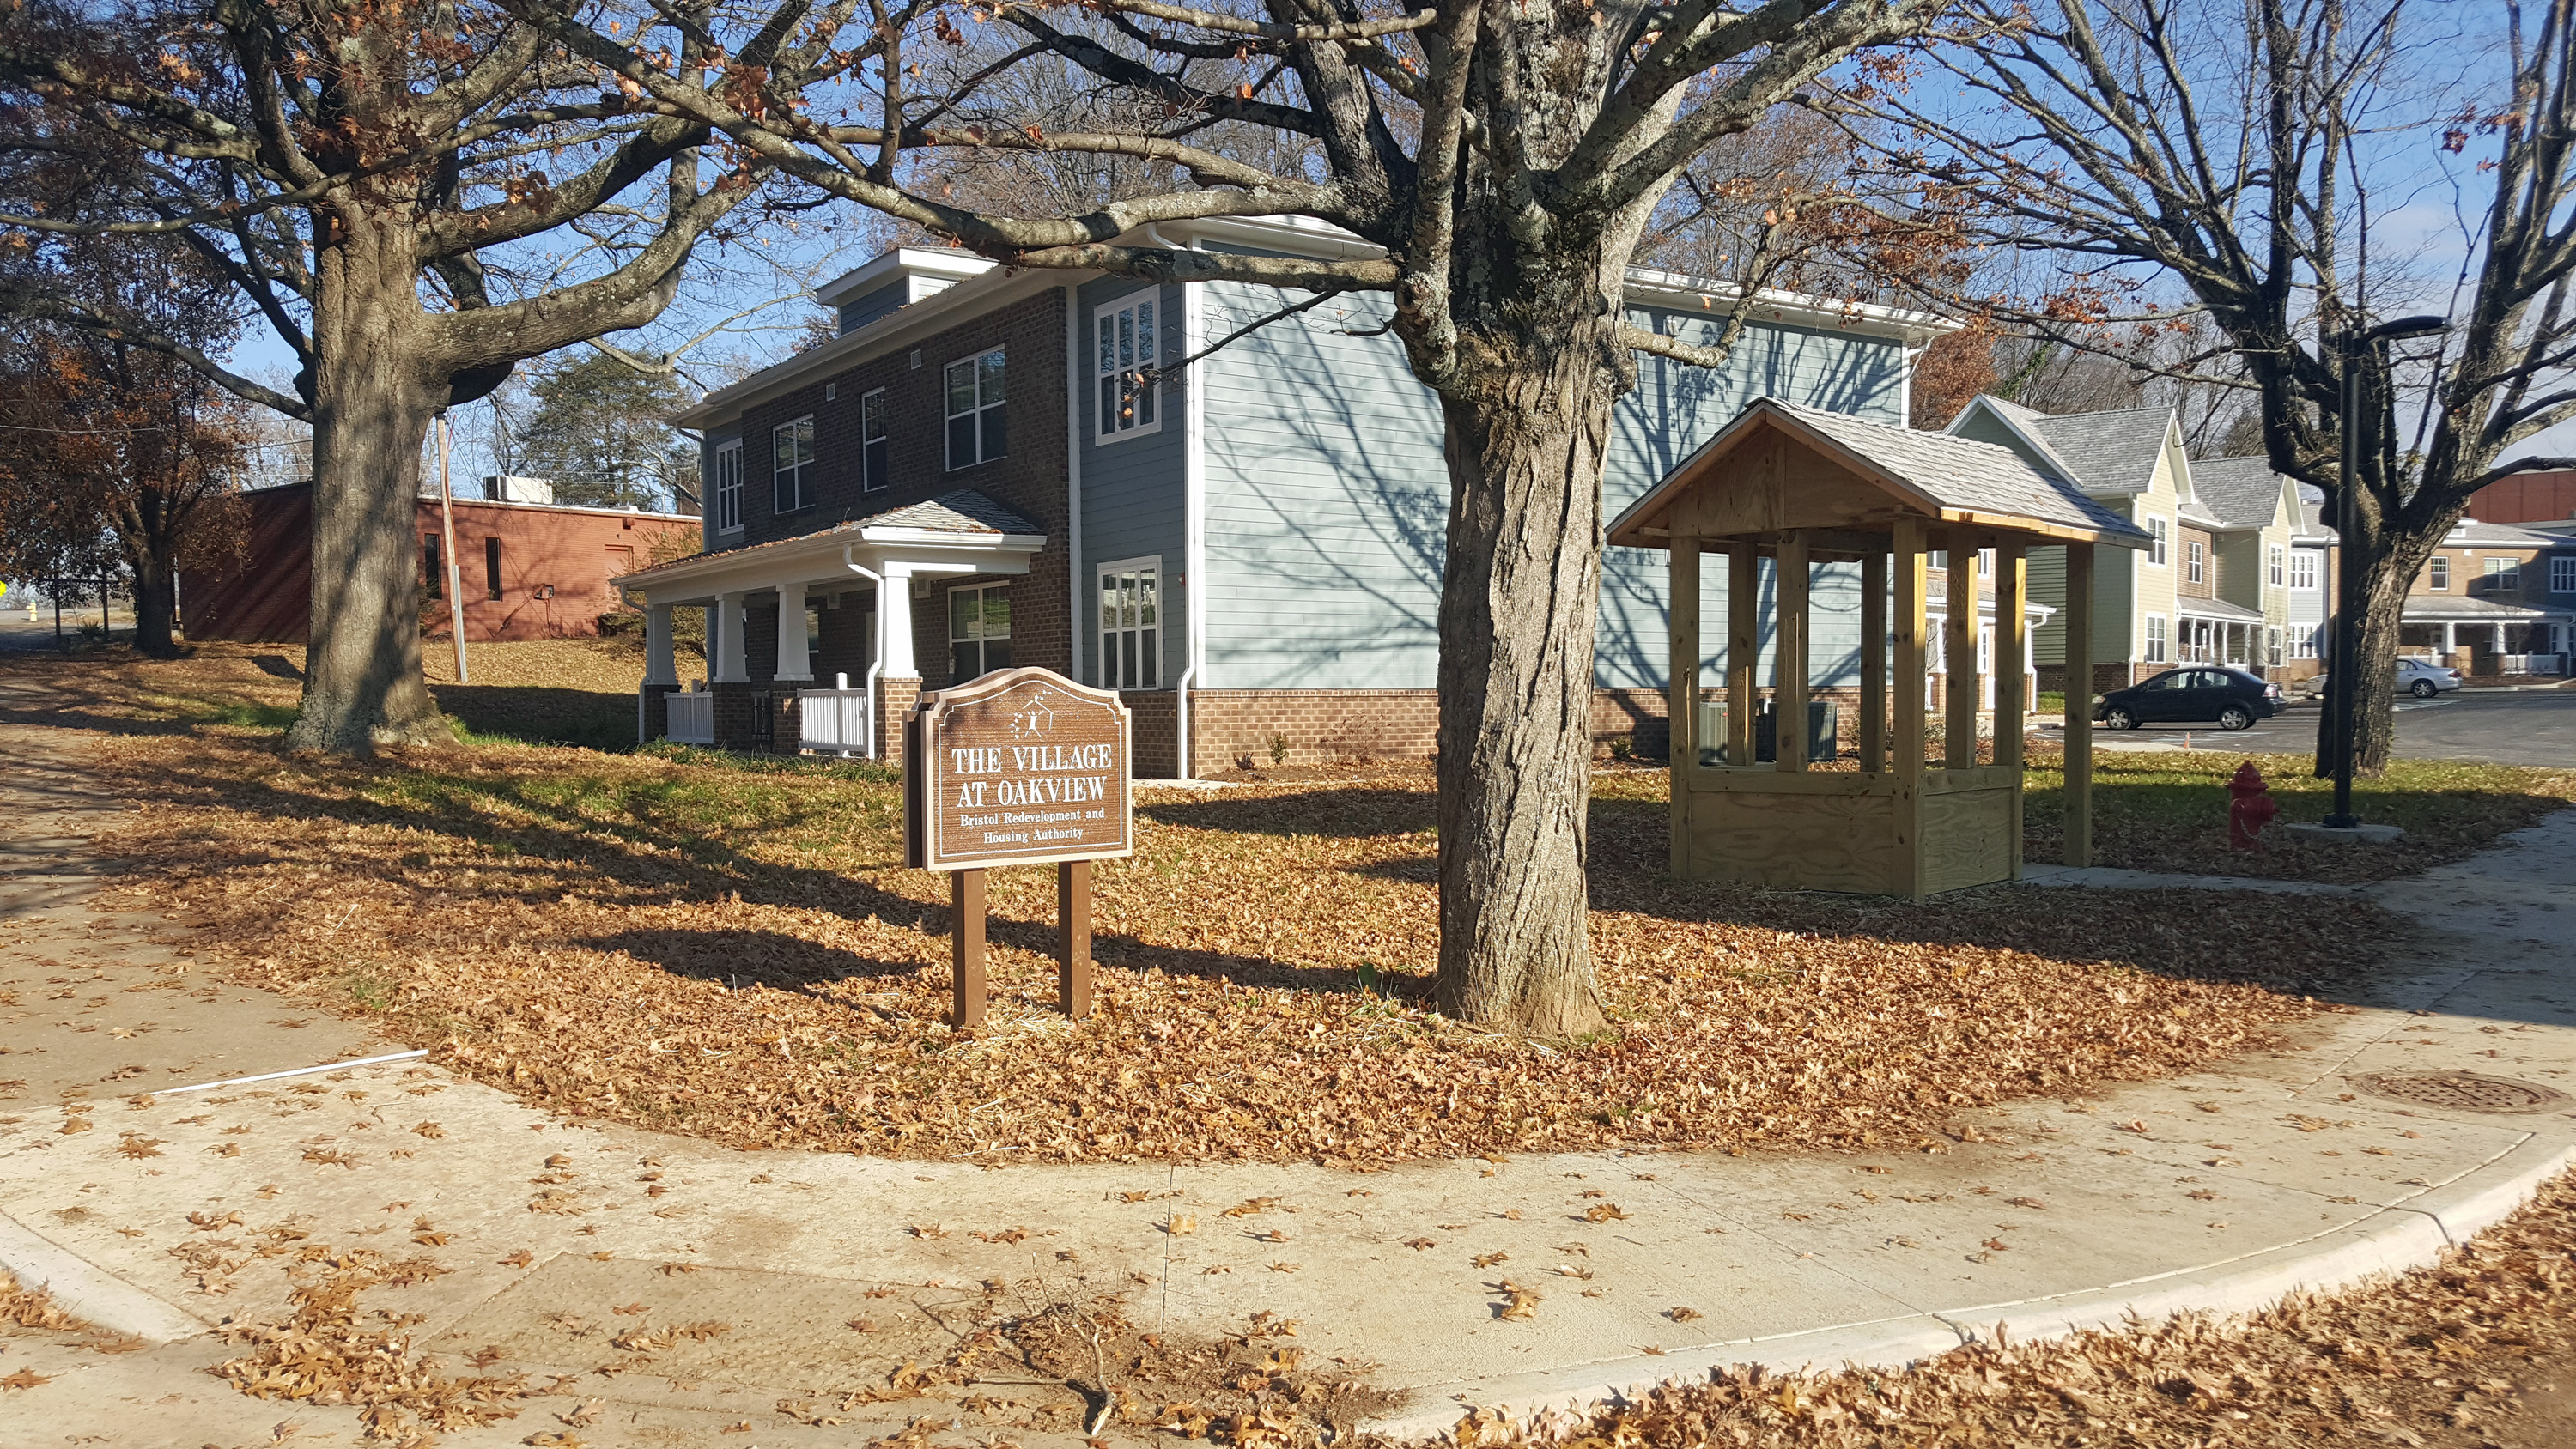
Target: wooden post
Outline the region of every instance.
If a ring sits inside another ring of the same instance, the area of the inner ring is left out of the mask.
[[[1701,628],[1700,545],[1695,537],[1675,536],[1670,540],[1669,567],[1670,590],[1668,692],[1670,872],[1677,878],[1687,877],[1689,864],[1690,805],[1689,772],[1698,765],[1697,710]]]
[[[1754,717],[1759,646],[1758,613],[1759,558],[1753,544],[1739,541],[1729,552],[1728,618],[1729,638],[1727,658],[1726,706],[1727,732],[1725,764],[1735,767],[1751,766],[1754,754]]]
[[[2064,824],[2063,863],[2073,868],[2091,865],[2091,790],[2092,776],[2091,659],[2094,604],[2094,549],[2090,543],[2073,543],[2066,546],[2065,572],[2066,590],[2062,618],[2064,631]]]
[[[1802,530],[1788,530],[1776,550],[1775,615],[1775,767],[1782,772],[1803,772],[1807,765],[1809,594],[1810,575],[1808,539]]]
[[[1889,559],[1874,551],[1863,558],[1862,573],[1861,634],[1861,697],[1857,736],[1861,771],[1878,772],[1885,768],[1886,738]]]
[[[1976,764],[1976,720],[1980,703],[1980,683],[1977,663],[1979,582],[1977,549],[1974,537],[1963,529],[1949,535],[1944,656],[1947,684],[1944,715],[1944,768],[1969,769]]]
[[[1058,923],[1059,1001],[1068,1018],[1086,1019],[1092,1008],[1091,910],[1091,861],[1084,859],[1058,863]]]
[[[1902,890],[1919,902],[1923,897],[1926,877],[1921,826],[1921,794],[1926,765],[1926,626],[1925,529],[1921,522],[1904,518],[1894,526],[1893,549],[1895,622],[1892,751],[1898,786],[1896,802],[1897,842]]]
[[[1996,638],[1993,672],[1995,696],[1994,723],[1994,764],[2019,771],[2023,764],[2026,705],[2025,655],[2027,646],[2024,609],[2027,579],[2024,546],[2017,540],[1998,540],[1994,583]],[[2021,878],[2023,859],[2023,787],[2017,773],[2011,785],[2007,844],[2010,879]]]
[[[986,908],[985,873],[982,869],[963,869],[952,872],[952,1025],[962,1029],[977,1026],[984,1015],[986,991],[985,968]]]

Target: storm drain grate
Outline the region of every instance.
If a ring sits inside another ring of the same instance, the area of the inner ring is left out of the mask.
[[[2351,1083],[2362,1090],[2387,1099],[2439,1108],[2480,1112],[2526,1112],[2554,1107],[2569,1102],[2567,1095],[2549,1087],[2533,1083],[2460,1071],[2440,1072],[2387,1072],[2352,1078]]]

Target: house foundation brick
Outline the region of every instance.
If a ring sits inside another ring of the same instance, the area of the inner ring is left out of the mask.
[[[923,692],[922,680],[917,677],[880,675],[875,685],[875,708],[876,758],[885,763],[899,765],[904,762],[903,741],[904,726]]]
[[[679,689],[677,685],[661,684],[639,685],[638,700],[638,743],[648,743],[662,739],[668,734],[668,697]]]

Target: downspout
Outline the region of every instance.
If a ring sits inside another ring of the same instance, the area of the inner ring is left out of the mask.
[[[1064,290],[1067,305],[1066,346],[1067,550],[1069,606],[1068,677],[1081,681],[1083,656],[1081,645],[1086,615],[1086,592],[1083,576],[1082,438],[1081,418],[1091,380],[1083,375],[1080,340],[1079,283],[1068,283]]]
[[[1176,687],[1176,760],[1179,779],[1196,778],[1190,727],[1190,695],[1204,668],[1204,493],[1205,489],[1203,388],[1184,377],[1185,497],[1184,590],[1186,665]],[[1183,356],[1191,357],[1200,349],[1202,330],[1201,293],[1196,285],[1183,284]],[[1160,247],[1170,247],[1153,223],[1144,227],[1147,239]]]
[[[863,681],[862,688],[870,704],[867,758],[878,758],[878,742],[882,724],[875,714],[875,687],[883,663],[885,622],[889,614],[885,598],[886,584],[879,574],[856,563],[852,553],[856,545],[844,544],[844,563],[847,570],[867,579],[876,587],[878,598],[876,613],[876,638],[872,639],[871,662]]]

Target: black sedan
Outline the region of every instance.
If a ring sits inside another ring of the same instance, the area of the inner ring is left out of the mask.
[[[2213,722],[2225,730],[2242,730],[2281,711],[2283,697],[2280,687],[2240,668],[2191,666],[2170,670],[2131,687],[2100,695],[2093,707],[2093,720],[2109,729],[2132,730],[2151,723],[2182,722]]]

